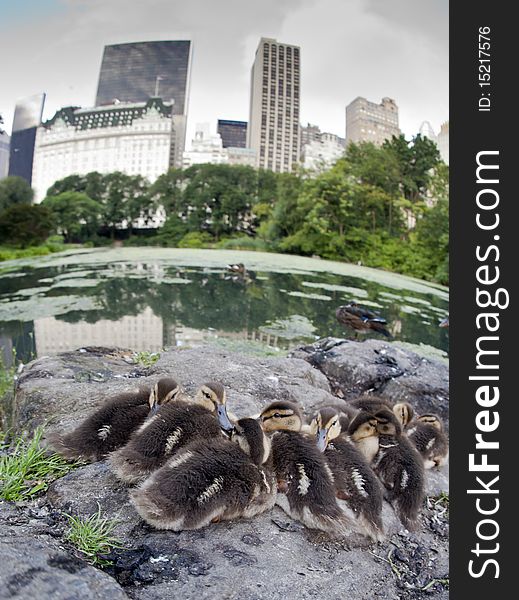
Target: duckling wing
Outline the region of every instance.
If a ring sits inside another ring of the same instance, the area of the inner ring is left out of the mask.
[[[243,515],[254,498],[255,492],[262,484],[262,477],[258,469],[236,445],[224,440],[209,441],[190,444],[166,463],[162,468],[157,471],[137,490],[132,495],[132,501],[141,515],[146,521],[159,528],[179,530],[203,528],[214,520],[235,518]]]
[[[120,479],[129,483],[135,483],[163,465],[168,459],[188,444],[201,438],[209,439],[222,437],[222,433],[216,418],[213,414],[203,407],[180,402],[173,405],[164,405],[156,415],[152,417],[139,428],[125,446],[110,456],[109,463],[112,470]]]
[[[272,448],[273,466],[277,479],[287,484],[282,488],[278,488],[278,496],[276,502],[292,517],[299,520],[309,527],[320,529],[334,533],[344,533],[349,523],[347,518],[337,503],[332,474],[321,452],[317,448],[314,441],[299,433],[291,432],[279,432],[272,437]],[[283,494],[282,489],[286,489]]]
[[[122,446],[127,442],[131,435],[145,420],[150,409],[147,403],[149,394],[145,389],[136,394],[122,394],[108,401],[88,417],[77,427],[72,431],[63,435],[50,436],[49,441],[56,451],[67,458],[72,459],[80,458],[90,460],[99,460],[114,450]]]

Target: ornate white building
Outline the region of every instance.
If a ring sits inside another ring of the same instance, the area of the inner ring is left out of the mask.
[[[152,182],[170,168],[175,151],[175,128],[171,102],[164,102],[159,98],[151,98],[146,102],[126,104],[122,103],[85,109],[70,107],[59,110],[52,119],[38,127],[35,146],[32,179],[36,202],[40,202],[45,198],[48,188],[56,181],[72,174],[82,175],[94,171],[105,173],[119,171],[129,175],[141,175]]]
[[[230,147],[224,147],[220,134],[211,134],[209,123],[200,123],[196,125],[195,136],[191,143],[191,149],[184,152],[183,163],[183,168],[188,168],[195,164],[207,163],[216,164],[246,165],[255,167],[256,163],[256,151],[250,148]]]

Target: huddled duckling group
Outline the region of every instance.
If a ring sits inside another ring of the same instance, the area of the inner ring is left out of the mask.
[[[415,528],[424,495],[425,469],[444,465],[448,452],[448,442],[439,417],[429,414],[415,417],[412,407],[406,403],[392,404],[383,398],[363,396],[340,407],[322,407],[307,424],[299,406],[291,401],[275,401],[263,409],[259,416],[237,419],[227,413],[225,388],[219,382],[204,383],[192,398],[185,394],[174,378],[161,378],[151,389],[114,396],[70,433],[52,436],[49,441],[57,452],[69,459],[100,460],[105,458],[116,477],[127,484],[138,484],[130,493],[131,502],[144,520],[158,529],[180,530],[201,528],[215,522],[253,516],[278,505],[289,515],[306,526],[341,536],[357,531],[377,541],[383,538],[382,507],[384,498],[392,505],[404,526],[409,529]]]

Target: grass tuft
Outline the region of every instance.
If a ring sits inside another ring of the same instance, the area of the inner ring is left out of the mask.
[[[112,533],[117,524],[116,520],[106,518],[101,516],[101,508],[98,502],[98,511],[89,517],[83,518],[67,514],[69,529],[66,535],[67,539],[94,564],[106,565],[111,563],[99,555],[108,553],[114,548],[123,548],[121,543]]]
[[[160,357],[160,353],[151,352],[147,351],[143,351],[139,352],[135,352],[133,358],[134,362],[145,368],[149,368],[153,366],[157,362]]]
[[[69,463],[57,454],[51,454],[41,443],[43,428],[38,428],[30,441],[19,436],[14,443],[14,447],[4,455],[0,456],[0,499],[11,501],[29,500],[39,493],[45,492],[51,482],[63,476],[82,463]],[[5,446],[2,451],[7,451]]]

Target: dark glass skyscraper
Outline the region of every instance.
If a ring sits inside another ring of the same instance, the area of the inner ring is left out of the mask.
[[[19,100],[16,104],[10,143],[9,175],[23,177],[30,185],[32,182],[32,173],[36,131],[41,122],[41,118],[45,99],[45,94],[42,93]]]
[[[233,147],[236,148],[246,148],[247,126],[247,122],[230,120],[218,120],[217,125],[217,133],[221,136],[223,148]]]
[[[106,46],[104,50],[96,99],[96,106],[108,105],[117,102],[126,103],[147,102],[150,97],[160,97],[166,103],[173,101],[173,110],[171,141],[171,166],[181,167],[185,145],[186,125],[191,59],[191,41],[152,41],[150,42],[137,42]]]
[[[152,42],[139,42],[105,46],[97,90],[96,106],[111,104],[116,100],[123,102],[146,102],[150,97],[158,96],[167,102],[174,100],[174,114],[183,115],[187,114],[187,103],[191,50],[191,41],[154,41]]]

